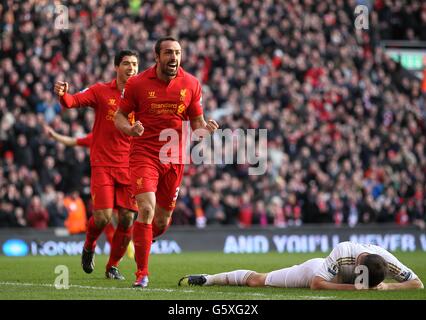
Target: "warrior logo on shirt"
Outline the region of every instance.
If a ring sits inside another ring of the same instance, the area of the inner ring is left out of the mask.
[[[156,98],[155,91],[149,91],[148,94],[148,99]]]
[[[112,105],[112,106],[116,105],[116,100],[112,98],[110,99],[108,99],[108,105]]]

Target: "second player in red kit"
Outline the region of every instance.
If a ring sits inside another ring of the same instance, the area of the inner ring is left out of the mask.
[[[114,124],[114,116],[117,110],[120,97],[126,81],[138,72],[138,62],[136,53],[128,50],[123,50],[114,59],[115,69],[117,73],[116,79],[108,83],[98,83],[81,92],[74,95],[67,94],[69,84],[62,82],[55,83],[55,92],[60,98],[61,104],[67,108],[75,108],[88,106],[95,109],[95,122],[92,130],[93,134],[91,146],[91,191],[94,211],[92,216],[89,220],[86,235],[86,239],[82,254],[82,268],[87,273],[91,273],[94,268],[94,253],[97,239],[111,219],[114,209],[118,209],[119,218],[117,228],[114,235],[109,260],[106,267],[106,277],[114,279],[125,279],[118,270],[118,264],[124,255],[131,238],[133,218],[137,208],[130,189],[129,164],[130,137],[117,130]],[[131,120],[126,120],[131,126]]]
[[[165,231],[170,223],[172,214],[178,194],[183,172],[182,155],[178,155],[170,163],[165,163],[162,158],[162,148],[166,143],[160,136],[164,130],[173,130],[179,138],[179,150],[182,150],[183,121],[189,120],[192,130],[198,129],[206,134],[211,134],[218,128],[218,124],[213,120],[205,122],[201,105],[201,86],[198,80],[180,67],[181,55],[181,47],[178,41],[171,37],[166,37],[158,40],[155,47],[156,64],[137,76],[131,78],[126,84],[115,119],[115,123],[118,129],[133,137],[130,156],[130,170],[132,186],[138,205],[138,217],[134,224],[133,237],[137,267],[135,287],[146,287],[148,283],[148,262],[152,239]],[[135,111],[135,126],[130,126],[127,120],[128,114]]]

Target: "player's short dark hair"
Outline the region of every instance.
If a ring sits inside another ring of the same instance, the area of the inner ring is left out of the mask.
[[[119,66],[125,56],[136,56],[138,59],[138,55],[135,51],[127,49],[126,50],[122,50],[118,53],[115,55],[114,60],[114,66]]]
[[[367,254],[363,260],[362,264],[366,266],[368,270],[369,287],[371,288],[376,286],[382,282],[385,279],[388,268],[387,262],[385,260],[382,256],[375,254]]]
[[[157,40],[157,42],[155,44],[155,53],[158,55],[160,55],[161,43],[165,41],[173,41],[178,42],[178,40],[171,36],[166,36]]]

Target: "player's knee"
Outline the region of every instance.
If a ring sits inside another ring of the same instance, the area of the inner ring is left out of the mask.
[[[156,225],[159,230],[165,230],[167,227],[169,223],[170,218],[166,218],[164,219],[158,219],[155,221]]]
[[[264,286],[266,276],[263,274],[258,273],[254,272],[248,278],[246,284],[250,287],[260,287]]]
[[[98,212],[93,214],[95,225],[99,228],[104,228],[111,220],[111,215],[108,214],[104,212]]]
[[[134,217],[134,213],[130,211],[126,211],[126,212],[120,214],[119,220],[119,224],[125,229],[127,229],[131,227],[133,223]]]
[[[154,215],[154,208],[148,204],[141,204],[143,205],[139,205],[139,214],[143,216],[141,217],[148,218],[152,218]]]

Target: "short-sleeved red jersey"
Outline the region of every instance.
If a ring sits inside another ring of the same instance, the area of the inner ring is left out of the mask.
[[[80,138],[77,138],[76,143],[76,145],[89,148],[91,147],[91,145],[93,138],[93,134],[92,132],[90,133],[84,137]]]
[[[133,137],[131,151],[130,155],[133,160],[143,158],[146,153],[158,158],[162,147],[168,141],[160,141],[159,137],[161,132],[166,129],[175,129],[179,136],[179,150],[181,150],[182,145],[182,127],[183,121],[195,118],[203,114],[201,103],[201,86],[198,80],[193,76],[185,71],[180,67],[178,71],[177,76],[168,83],[158,78],[156,72],[156,64],[138,75],[131,78],[127,81],[122,97],[119,104],[119,108],[126,113],[135,112],[135,120],[139,120],[144,125],[144,133],[139,137]],[[182,154],[180,154],[178,162],[182,160]]]
[[[91,146],[91,166],[125,167],[129,167],[129,154],[131,137],[123,133],[115,127],[114,120],[114,116],[118,108],[118,105],[121,94],[116,85],[116,79],[108,83],[98,83],[74,95],[66,94],[60,98],[61,105],[67,108],[75,108],[88,106],[95,108],[95,122],[92,130],[93,136],[93,140]]]

